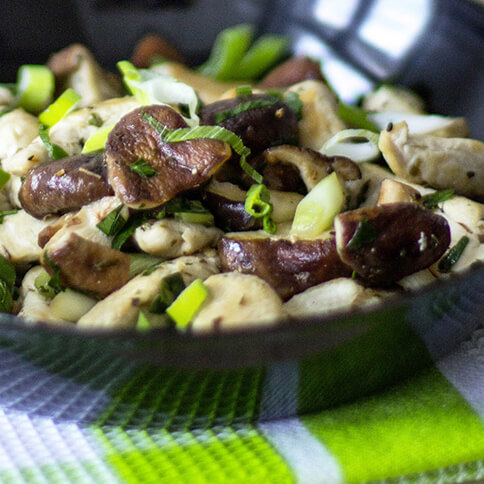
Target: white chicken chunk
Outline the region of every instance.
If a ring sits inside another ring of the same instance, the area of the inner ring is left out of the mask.
[[[152,255],[158,256],[170,259],[195,253],[206,247],[214,247],[223,234],[221,230],[215,227],[207,227],[203,225],[194,223],[187,223],[180,220],[166,218],[161,220],[154,220],[144,224],[136,229],[134,235],[134,240],[142,251]]]
[[[315,80],[305,80],[290,87],[288,91],[296,92],[299,96],[303,104],[302,113],[302,119],[298,122],[300,142],[302,146],[311,148],[315,150],[319,150],[325,142],[338,132],[345,129],[345,125],[338,116],[337,98],[325,83]]]
[[[191,330],[195,333],[200,333],[216,331],[228,331],[252,327],[271,326],[279,323],[283,316],[282,301],[275,291],[263,280],[256,276],[234,272],[212,275],[204,283],[209,292],[209,296],[191,323]]]
[[[48,226],[55,219],[51,218],[48,220],[38,220],[27,213],[23,210],[19,210],[16,214],[5,216],[2,224],[0,224],[0,254],[15,263],[27,263],[39,261],[42,250],[38,244],[38,237],[40,232]]]
[[[158,293],[162,279],[173,273],[180,272],[185,283],[188,284],[198,278],[203,280],[212,275],[219,272],[219,259],[214,250],[209,250],[204,253],[195,255],[182,257],[162,263],[154,270],[148,274],[141,274],[132,279],[118,290],[99,302],[86,314],[78,322],[78,328],[131,328],[136,326],[140,308],[148,306]]]
[[[28,113],[21,108],[18,108],[0,117],[0,161],[13,156],[20,150],[26,147],[38,136],[39,128],[39,124],[36,117]]]
[[[437,189],[444,189],[453,188],[459,194],[470,197],[484,198],[484,142],[463,138],[445,138],[427,135],[409,134],[407,124],[402,122],[382,131],[380,136],[379,147],[387,163],[396,175],[410,182],[421,184],[427,184]]]
[[[49,133],[51,142],[60,146],[70,155],[80,154],[84,143],[99,127],[89,122],[95,117],[102,121],[102,128],[116,123],[123,116],[140,105],[132,96],[107,100],[91,106],[72,111],[51,128]],[[29,145],[3,160],[3,169],[9,173],[19,176],[23,176],[35,165],[49,161],[49,156],[46,148],[38,135]]]

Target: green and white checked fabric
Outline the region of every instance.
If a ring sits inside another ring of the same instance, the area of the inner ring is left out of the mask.
[[[0,409],[0,483],[126,482],[131,483],[299,483],[392,482],[433,483],[462,482],[484,478],[484,330],[480,330],[454,353],[420,374],[384,392],[316,414],[295,418],[235,427],[215,427],[208,431],[172,432],[162,429],[128,430],[115,426],[82,426],[70,423],[55,423],[46,417],[30,417],[20,412]],[[288,396],[296,382],[287,381]],[[260,406],[264,415],[264,400]]]

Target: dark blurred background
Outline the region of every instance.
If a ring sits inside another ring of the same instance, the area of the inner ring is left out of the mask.
[[[117,60],[129,57],[136,41],[148,32],[159,33],[185,54],[194,65],[203,61],[217,33],[225,27],[245,22],[255,25],[259,32],[285,33],[291,36],[293,51],[311,55],[322,60],[324,71],[330,82],[345,101],[353,101],[383,80],[401,83],[415,89],[427,100],[430,111],[451,115],[465,115],[470,121],[473,137],[484,139],[484,7],[466,0],[224,0],[51,0],[46,2],[2,0],[0,23],[0,82],[14,81],[19,64],[45,62],[49,54],[73,42],[86,43],[103,64],[112,68]]]

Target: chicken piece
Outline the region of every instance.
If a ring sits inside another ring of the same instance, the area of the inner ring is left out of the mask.
[[[298,124],[299,128],[300,146],[307,147],[319,151],[325,142],[338,132],[345,129],[345,124],[340,119],[337,114],[338,109],[336,97],[334,94],[324,82],[315,80],[306,80],[290,87],[288,91],[296,92],[299,96],[303,104],[302,117]]]
[[[83,328],[132,328],[136,326],[140,309],[144,306],[149,306],[151,302],[159,292],[161,280],[172,273],[180,272],[186,285],[198,278],[203,280],[211,275],[219,272],[219,261],[214,250],[210,250],[197,255],[181,257],[173,260],[161,263],[157,268],[148,274],[140,274],[131,280],[117,291],[101,301],[78,321],[78,327]]]
[[[223,234],[221,230],[215,227],[207,227],[203,225],[195,223],[188,223],[174,219],[164,218],[166,219],[150,221],[135,229],[134,239],[140,249],[145,253],[170,259],[195,253],[206,247],[214,247]]]
[[[0,116],[0,162],[3,160],[13,156],[20,150],[26,147],[38,136],[39,128],[39,124],[36,117],[28,113],[21,108],[19,108]]]
[[[254,275],[241,274],[235,271],[211,276],[204,283],[209,292],[208,298],[194,318],[190,326],[193,333],[202,333],[239,330],[245,328],[277,325],[283,317],[282,302],[278,295],[265,281]]]
[[[458,194],[479,199],[484,199],[484,142],[462,138],[444,138],[433,136],[408,134],[408,125],[404,122],[390,126],[381,132],[379,147],[387,163],[396,175],[410,182],[421,184],[427,184],[437,189],[444,189],[453,188]]]

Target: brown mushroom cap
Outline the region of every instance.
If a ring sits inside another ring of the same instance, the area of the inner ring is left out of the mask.
[[[221,100],[207,105],[202,109],[200,114],[201,124],[208,125],[219,125],[233,132],[242,139],[244,145],[251,149],[253,155],[258,153],[271,146],[287,143],[296,145],[298,141],[298,121],[297,116],[284,102],[279,100],[270,105],[247,110],[220,122],[216,122],[217,115],[227,110],[231,110],[240,105],[251,101],[264,100],[271,100],[271,96],[264,94],[256,94],[252,95]]]
[[[131,61],[134,66],[138,68],[147,68],[156,57],[162,58],[181,63],[185,63],[185,60],[175,47],[169,43],[164,38],[157,34],[150,33],[146,35],[137,42],[133,50]]]
[[[164,142],[159,134],[142,115],[147,113],[169,129],[187,128],[184,119],[169,106],[155,105],[139,108],[127,114],[119,121],[111,132],[106,143],[106,160],[109,180],[118,198],[127,206],[139,209],[153,208],[164,203],[183,191],[190,189],[206,181],[231,155],[231,148],[227,143],[214,139],[195,139],[186,141],[169,143]],[[153,176],[146,176],[132,171],[131,166],[141,159],[156,171]]]
[[[34,167],[26,176],[19,192],[19,198],[22,206],[28,213],[37,218],[41,218],[50,214],[61,214],[81,207],[105,196],[113,195],[112,189],[108,182],[103,157],[99,154],[80,154],[49,163]]]
[[[76,234],[71,232],[68,236],[47,245],[42,256],[41,262],[45,269],[53,276],[54,272],[53,264],[59,270],[60,280],[64,286],[88,292],[101,297],[106,296],[126,283],[129,279],[129,271],[130,261],[129,256],[119,251],[83,238]]]
[[[363,281],[369,284],[382,286],[389,285],[408,275],[428,267],[442,256],[450,242],[450,230],[447,221],[442,217],[414,203],[394,203],[348,211],[337,215],[334,222],[338,252],[342,260],[356,271]],[[355,234],[359,226],[360,234],[367,232],[358,243]]]
[[[298,293],[314,285],[339,277],[351,276],[351,268],[342,262],[337,252],[334,238],[292,241],[285,239],[276,239],[234,235],[222,238],[219,242],[218,250],[222,265],[225,270],[257,275],[271,285],[281,298],[285,300]]]

